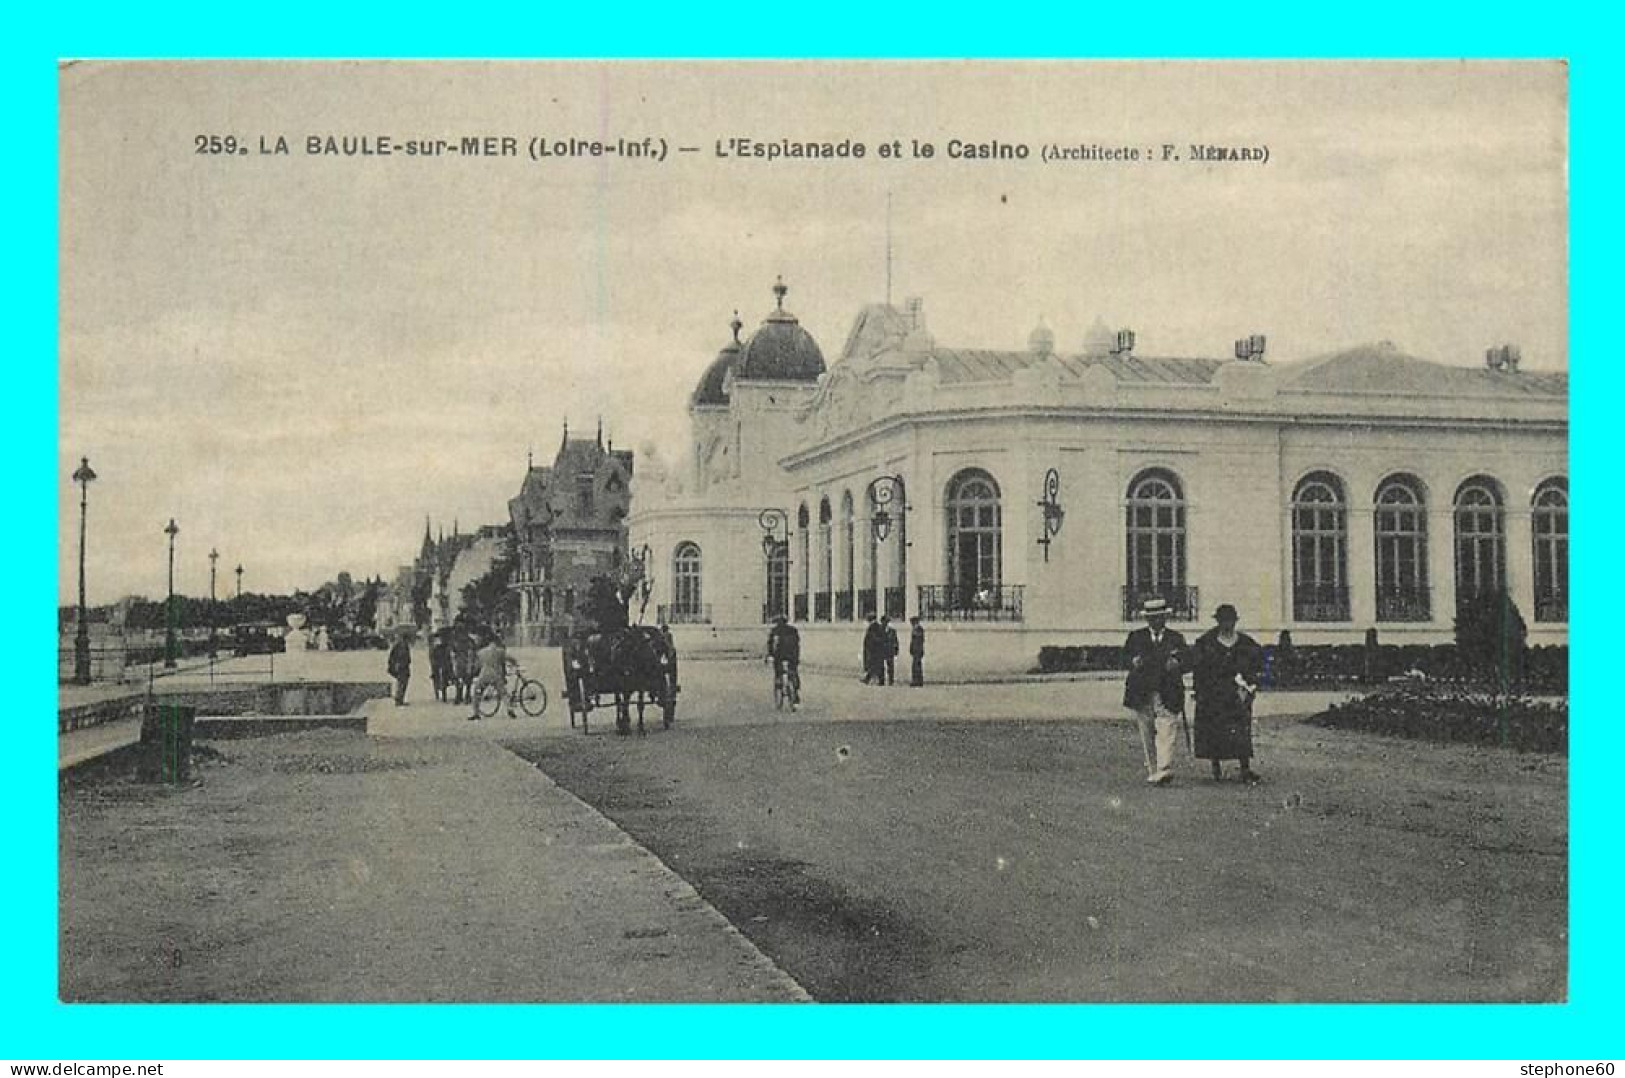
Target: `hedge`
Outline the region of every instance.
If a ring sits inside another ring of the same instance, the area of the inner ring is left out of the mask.
[[[1461,658],[1454,644],[1424,645],[1380,645],[1370,650],[1363,644],[1294,646],[1288,640],[1284,647],[1279,643],[1265,643],[1265,685],[1280,688],[1344,685],[1352,683],[1381,683],[1418,671],[1427,681],[1463,685],[1475,684],[1479,678]],[[1523,677],[1517,687],[1526,693],[1566,696],[1568,689],[1568,647],[1563,645],[1542,645],[1526,648],[1522,665]],[[1039,648],[1037,673],[1126,670],[1127,664],[1122,646]]]

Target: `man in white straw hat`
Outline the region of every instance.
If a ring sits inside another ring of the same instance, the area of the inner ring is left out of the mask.
[[[1144,601],[1140,613],[1148,625],[1130,632],[1125,643],[1125,654],[1129,664],[1123,703],[1135,713],[1141,736],[1148,783],[1165,785],[1172,781],[1172,766],[1178,720],[1184,709],[1184,668],[1186,660],[1186,644],[1182,634],[1166,627],[1170,607],[1164,598],[1154,597]]]

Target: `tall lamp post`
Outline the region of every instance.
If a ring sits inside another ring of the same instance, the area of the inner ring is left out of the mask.
[[[169,537],[168,566],[168,594],[166,606],[166,640],[164,666],[171,669],[176,667],[176,654],[177,650],[176,629],[177,616],[176,612],[174,588],[174,552],[175,538],[180,530],[172,517],[163,532]]]
[[[86,457],[82,457],[81,465],[72,476],[73,480],[81,485],[81,519],[78,573],[78,618],[75,639],[75,682],[82,685],[91,683],[91,664],[86,591],[85,557],[86,553],[86,519],[89,483],[97,478]]]
[[[893,517],[887,506],[897,501],[897,520],[906,526],[906,514],[909,508],[906,501],[906,487],[900,475],[886,475],[875,478],[867,485],[866,496],[871,512],[870,527],[877,543],[884,543],[891,533]],[[907,540],[901,542],[897,555],[899,604],[894,612],[900,618],[906,612],[907,558]],[[889,600],[893,589],[888,587],[876,597],[877,612],[893,614]]]
[[[1065,517],[1065,511],[1059,500],[1059,489],[1060,481],[1058,471],[1051,467],[1046,473],[1043,486],[1044,497],[1036,503],[1042,512],[1042,533],[1036,542],[1044,548],[1044,560],[1048,563],[1050,542],[1060,530]]]
[[[763,532],[762,547],[767,569],[767,601],[764,613],[764,621],[781,614],[788,616],[788,548],[790,532],[788,515],[778,508],[766,508],[759,513],[758,522]],[[774,573],[774,560],[781,550],[781,542],[784,553],[785,576],[782,589]],[[778,538],[782,527],[784,539]]]
[[[209,653],[211,660],[217,656],[217,650],[216,631],[217,627],[216,592],[216,568],[219,555],[217,549],[212,548],[208,556],[210,563],[210,596],[209,619]]]

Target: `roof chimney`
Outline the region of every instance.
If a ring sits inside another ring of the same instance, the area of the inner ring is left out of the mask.
[[[1132,353],[1135,346],[1135,333],[1130,329],[1123,329],[1116,332],[1112,355],[1126,355]]]
[[[1521,359],[1521,349],[1515,345],[1508,344],[1486,349],[1486,365],[1489,369],[1517,373]]]
[[[1235,356],[1237,360],[1262,362],[1265,351],[1266,339],[1263,334],[1254,334],[1244,338],[1237,339],[1235,343]]]

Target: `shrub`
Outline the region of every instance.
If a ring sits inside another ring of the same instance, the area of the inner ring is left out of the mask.
[[[1456,647],[1459,655],[1470,669],[1503,692],[1521,678],[1527,637],[1526,625],[1511,595],[1503,590],[1495,590],[1459,603],[1455,624]]]

